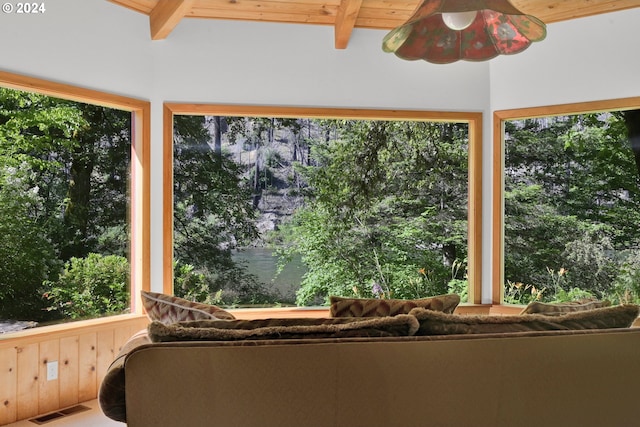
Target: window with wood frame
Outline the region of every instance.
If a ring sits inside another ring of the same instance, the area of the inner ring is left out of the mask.
[[[15,280],[8,286],[3,285],[3,301],[12,301],[0,317],[28,320],[40,312],[44,321],[81,319],[126,312],[140,312],[139,289],[148,288],[149,266],[149,178],[149,104],[143,101],[0,71],[1,108],[0,119],[0,150],[2,173],[0,188],[3,214],[16,221],[2,221],[6,232],[15,234],[15,238],[6,240],[5,250],[14,252],[15,265],[2,264],[7,268],[11,267]],[[111,273],[118,280],[100,280]],[[25,310],[35,310],[28,317]]]
[[[238,176],[248,181],[246,202],[254,209],[266,208],[285,193],[289,197],[297,197],[314,188],[314,200],[324,199],[324,207],[314,210],[300,209],[294,223],[300,225],[303,215],[315,215],[331,204],[351,219],[341,232],[332,231],[346,240],[349,233],[361,234],[348,241],[370,242],[350,262],[354,278],[345,289],[323,289],[312,295],[299,291],[289,303],[306,304],[322,304],[323,292],[340,291],[371,297],[374,289],[384,296],[409,297],[411,291],[387,286],[395,273],[396,283],[426,287],[435,274],[426,261],[410,259],[415,254],[427,252],[439,245],[440,251],[454,241],[452,229],[450,242],[425,243],[430,237],[415,243],[415,250],[403,258],[416,277],[408,277],[389,268],[390,263],[383,253],[390,245],[381,241],[378,249],[371,239],[394,235],[392,216],[399,215],[399,206],[394,205],[399,193],[383,196],[393,188],[394,178],[380,170],[393,163],[397,167],[402,160],[416,172],[404,172],[394,180],[398,191],[407,191],[405,202],[413,195],[412,204],[417,206],[446,186],[442,179],[431,187],[426,181],[429,167],[434,175],[447,173],[447,168],[454,168],[454,157],[429,164],[438,148],[419,145],[429,139],[444,144],[446,140],[453,144],[452,151],[464,157],[464,163],[449,180],[453,187],[454,176],[463,177],[464,197],[454,207],[464,212],[463,251],[466,256],[455,259],[456,265],[446,267],[449,280],[454,270],[470,302],[480,303],[480,272],[481,156],[479,145],[481,134],[481,114],[370,110],[356,110],[180,104],[165,104],[165,162],[165,220],[171,220],[171,224],[165,223],[165,291],[185,295],[193,290],[176,289],[185,283],[185,272],[206,273],[207,268],[195,265],[197,251],[186,243],[204,241],[193,235],[209,221],[222,221],[220,216],[208,216],[193,198],[205,199],[202,189],[214,197],[208,204],[222,204],[225,199],[231,209],[231,196],[209,186],[215,179],[219,179],[225,161],[244,169]],[[384,226],[357,208],[349,209],[348,205],[359,196],[371,204],[374,198],[380,217],[387,215],[388,221]],[[330,189],[332,178],[322,179],[318,174],[320,170],[338,169],[353,168],[347,175],[334,177],[342,189]],[[208,288],[198,298],[224,304],[224,288]],[[415,221],[414,234],[420,234],[418,222],[427,223],[434,212],[422,205],[421,215]],[[312,258],[311,252],[293,254],[300,242],[288,241],[289,254]],[[322,278],[312,272],[305,276],[310,284],[322,283]],[[354,189],[369,185],[372,193],[368,198]],[[221,167],[217,173],[204,167],[203,162],[214,166],[217,157]],[[338,217],[328,217],[317,221],[338,226]],[[283,226],[302,240],[305,231]],[[335,264],[327,261],[336,253],[327,250],[324,267]],[[338,146],[342,147],[342,154],[325,155]],[[217,247],[228,248],[228,242],[216,242]],[[200,163],[193,160],[193,156],[205,156]],[[198,174],[202,174],[203,182],[197,185]],[[204,170],[195,173],[193,164]],[[204,178],[208,173],[217,178]],[[229,241],[237,242],[235,235]],[[413,239],[405,234],[406,241]]]
[[[494,238],[494,302],[525,304],[532,301],[565,301],[586,298],[606,299],[614,303],[640,302],[640,235],[637,228],[640,209],[640,98],[624,99],[495,112],[494,151],[499,159],[494,170]]]

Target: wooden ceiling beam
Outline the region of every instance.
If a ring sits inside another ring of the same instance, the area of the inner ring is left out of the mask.
[[[166,38],[169,34],[177,25],[180,21],[188,12],[191,8],[193,0],[159,0],[158,2],[151,12],[149,16],[151,36],[152,40],[161,40]]]
[[[155,4],[155,0],[108,0],[112,3],[128,8],[137,12],[143,13],[149,15]]]
[[[149,15],[152,40],[159,40],[167,37],[183,17],[245,20],[254,21],[328,25],[334,26],[335,38],[334,42],[337,49],[345,49],[349,42],[353,28],[392,29],[404,23],[422,0],[107,0],[116,5],[126,7],[132,10]],[[537,17],[547,24],[582,17],[640,7],[640,0],[510,0],[514,6],[523,12]]]
[[[360,8],[362,4],[362,0],[341,0],[337,13],[334,27],[335,39],[335,49],[346,49],[350,39],[352,31],[354,27],[359,14]]]

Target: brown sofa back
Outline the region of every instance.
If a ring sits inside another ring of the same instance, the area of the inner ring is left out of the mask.
[[[640,382],[640,328],[601,331],[520,333],[507,336],[490,335],[394,338],[370,340],[353,339],[337,343],[333,340],[252,342],[237,345],[203,342],[162,343],[139,347],[128,355],[125,363],[127,420],[129,426],[305,426],[403,426],[506,426],[510,427],[543,426],[623,426],[640,425],[640,408],[637,404],[637,386]]]

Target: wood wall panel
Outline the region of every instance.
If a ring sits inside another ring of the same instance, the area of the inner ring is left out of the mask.
[[[50,412],[60,408],[59,394],[59,372],[56,379],[49,380],[47,376],[47,366],[49,362],[59,361],[59,357],[60,339],[52,339],[45,341],[39,343],[39,356],[38,393],[38,414]]]
[[[75,336],[60,339],[59,377],[60,381],[59,385],[60,389],[60,407],[67,407],[79,403],[79,337]]]
[[[115,359],[114,340],[114,330],[106,330],[104,331],[99,331],[97,335],[96,369],[96,383],[100,384],[106,373],[110,364]]]
[[[17,347],[17,419],[23,419],[38,415],[39,406],[38,402],[39,394],[39,343],[32,343],[26,345]]]
[[[11,347],[4,349],[0,349],[0,425],[11,423],[17,420],[16,404],[17,386],[17,351],[15,347]]]
[[[91,399],[91,396],[96,396],[96,358],[97,336],[95,332],[83,334],[79,338],[79,401],[85,401]]]
[[[131,335],[145,327],[149,320],[143,315],[124,315],[63,325],[47,326],[0,336],[0,426],[54,411],[96,398],[100,383],[116,354]],[[58,361],[58,379],[47,381],[47,362]]]

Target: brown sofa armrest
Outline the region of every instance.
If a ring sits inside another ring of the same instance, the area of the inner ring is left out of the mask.
[[[146,328],[133,335],[124,345],[115,359],[110,365],[103,381],[100,386],[98,400],[103,413],[108,417],[117,421],[126,422],[125,385],[125,380],[124,363],[128,354],[136,348],[151,343]]]

